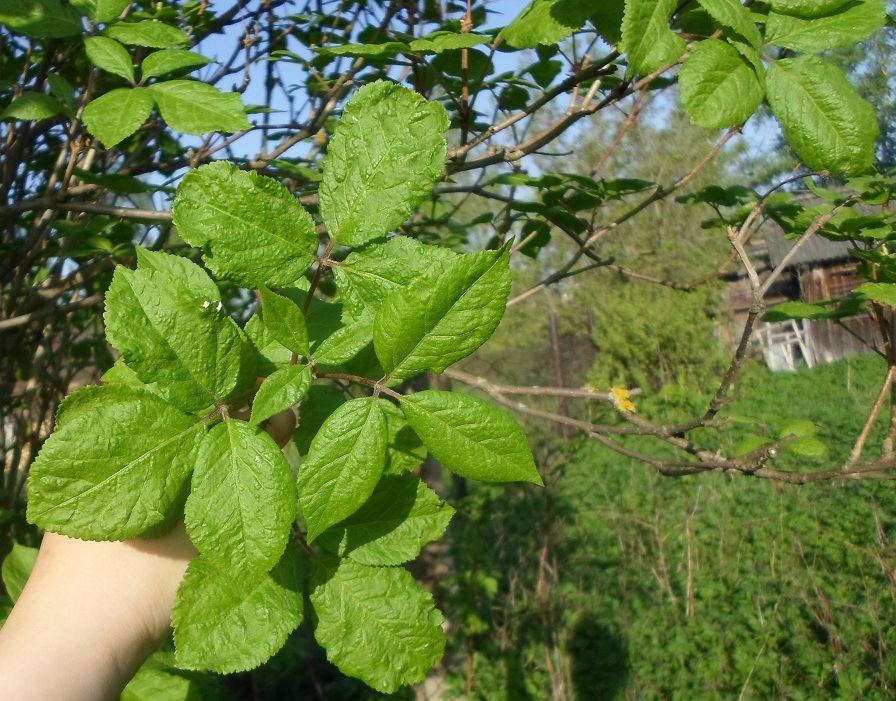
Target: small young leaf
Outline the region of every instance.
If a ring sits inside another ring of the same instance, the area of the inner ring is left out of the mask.
[[[408,475],[383,477],[372,494],[359,510],[321,535],[316,542],[329,547],[342,557],[348,557],[358,563],[373,566],[400,565],[417,557],[425,544],[441,537],[454,513],[454,509],[443,501],[418,478]]]
[[[305,318],[297,304],[288,298],[277,294],[262,285],[259,290],[262,305],[261,310],[262,321],[273,337],[281,344],[295,353],[305,356],[309,356],[309,344]]]
[[[542,484],[524,431],[510,415],[488,402],[469,395],[433,390],[428,390],[402,397],[401,405],[412,427],[432,454],[448,469],[464,477],[488,482],[525,481]]]
[[[441,104],[428,102],[413,91],[390,82],[378,81],[362,87],[347,104],[328,147],[319,193],[321,214],[331,239],[342,245],[359,246],[371,240],[385,235],[407,219],[422,200],[429,195],[444,169],[447,144],[442,134],[449,126],[447,114]]]
[[[1,569],[3,585],[13,602],[17,601],[28,579],[36,561],[38,553],[38,548],[28,547],[18,543],[13,543],[12,549],[3,560]]]
[[[784,438],[793,435],[798,437],[815,436],[817,428],[813,421],[806,420],[794,420],[784,426],[779,433],[779,438]]]
[[[155,104],[152,95],[143,87],[115,89],[91,101],[83,110],[83,120],[88,131],[101,140],[106,148],[111,148],[135,132],[148,118]]]
[[[448,31],[437,31],[429,35],[414,40],[409,43],[409,49],[414,52],[425,53],[440,53],[444,51],[462,49],[492,42],[492,37],[471,33],[464,34]]]
[[[300,468],[297,482],[299,499],[308,530],[308,541],[356,511],[372,493],[383,471],[387,439],[385,421],[378,400],[371,398],[357,398],[343,404],[326,419],[312,442],[307,458]]]
[[[253,401],[250,424],[258,425],[269,418],[298,404],[308,391],[312,380],[311,371],[307,365],[290,365],[275,372],[267,377],[260,387]]]
[[[4,0],[0,9],[0,23],[13,31],[30,37],[53,38],[74,36],[82,33],[84,29],[80,15],[76,9],[60,0]]]
[[[43,93],[25,92],[12,101],[0,115],[0,121],[6,121],[15,119],[22,120],[36,120],[47,119],[65,111],[63,104],[54,97]]]
[[[210,132],[222,132],[229,133],[252,128],[246,116],[241,97],[238,93],[224,93],[214,86],[191,80],[172,80],[153,84],[149,88],[164,119],[172,129],[189,134],[201,135]]]
[[[883,0],[858,0],[842,10],[825,16],[809,19],[770,12],[766,24],[766,43],[806,53],[820,53],[835,48],[860,43],[884,26],[887,16],[887,3]]]
[[[155,51],[144,58],[140,66],[142,79],[160,76],[181,69],[199,67],[207,64],[212,60],[192,51],[177,49]]]
[[[190,37],[179,29],[155,20],[146,20],[135,23],[127,22],[120,22],[110,25],[104,30],[103,34],[124,44],[156,48],[166,48],[185,45],[190,43]]]
[[[839,69],[816,56],[800,56],[772,62],[769,67],[766,81],[768,102],[780,123],[786,139],[811,169],[850,173],[863,172],[871,166],[874,156],[874,145],[879,129],[873,107],[862,99]]]
[[[360,353],[371,341],[373,329],[373,316],[370,314],[350,323],[334,332],[319,344],[313,353],[315,362],[324,365],[340,365],[350,360]]]
[[[358,678],[380,692],[391,693],[403,686],[421,681],[431,666],[441,659],[445,644],[444,634],[441,628],[443,617],[435,607],[431,594],[418,586],[409,572],[400,568],[371,568],[345,560],[335,563],[319,558],[313,563],[310,599],[316,615],[315,638],[326,649],[328,659],[345,674]]]
[[[290,526],[296,515],[296,494],[291,470],[283,454],[268,434],[242,420],[228,419],[208,432],[200,446],[192,481],[191,493],[186,503],[185,516],[187,531],[200,553],[223,568],[232,568],[239,572],[260,571],[266,572],[279,560],[289,538]]]
[[[821,441],[813,436],[803,436],[789,443],[785,444],[784,449],[797,455],[808,457],[819,458],[824,456],[827,452],[827,446]]]
[[[685,40],[670,29],[668,21],[678,5],[677,0],[626,0],[626,8],[622,26],[622,39],[620,49],[625,52],[631,74],[648,74],[676,61],[684,53],[686,46]]]
[[[134,68],[131,56],[121,44],[115,40],[100,36],[86,38],[84,42],[87,55],[93,65],[103,70],[124,78],[130,82],[134,83]]]
[[[196,450],[205,429],[203,420],[184,413],[149,392],[119,385],[84,388],[67,398],[60,409],[55,430],[44,444],[30,471],[28,491],[28,520],[46,530],[84,539],[110,539],[123,540],[136,536],[164,519],[169,506],[173,504],[195,463]]]
[[[773,443],[773,441],[768,438],[759,436],[751,436],[746,439],[736,446],[733,451],[734,456],[739,457],[753,452],[765,446]]]
[[[127,363],[144,383],[157,383],[158,390],[171,402],[186,410],[197,410],[217,402],[224,401],[248,389],[255,380],[253,350],[241,329],[222,311],[218,288],[201,268],[181,257],[138,249],[138,269],[130,270],[122,266],[116,268],[106,299],[105,323],[108,341],[124,355]]]
[[[427,278],[414,288],[394,293],[384,302],[376,316],[374,331],[374,347],[382,365],[393,381],[405,379],[426,371],[441,372],[450,365],[473,352],[491,335],[502,318],[510,288],[509,252],[506,248],[458,257],[444,273],[434,278]]]
[[[313,220],[286,188],[273,179],[240,170],[234,165],[223,162],[214,162],[188,173],[179,186],[173,207],[174,222],[186,242],[206,249],[205,262],[216,275],[250,287],[291,284],[297,280],[314,261],[319,241]]]
[[[210,669],[222,674],[249,670],[263,663],[282,647],[290,633],[298,627],[303,617],[302,562],[293,547],[287,547],[281,560],[271,572],[243,571],[217,565],[202,554],[192,561],[178,590],[172,616],[177,665],[189,669]]]
[[[764,97],[764,91],[757,77],[753,66],[747,63],[735,48],[720,40],[709,39],[697,43],[681,70],[679,75],[682,102],[694,123],[709,128],[720,128],[744,123],[758,108]]]
[[[539,45],[552,45],[564,40],[581,28],[594,10],[593,3],[582,0],[534,0],[499,34],[499,38],[516,49],[533,48]]]

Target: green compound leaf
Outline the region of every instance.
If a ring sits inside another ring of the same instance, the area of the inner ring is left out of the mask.
[[[156,77],[185,68],[194,68],[208,64],[211,59],[191,51],[178,49],[156,51],[150,54],[142,61],[140,66],[142,78]]]
[[[83,110],[83,120],[88,131],[99,139],[106,148],[111,148],[135,132],[148,118],[155,104],[153,97],[145,87],[115,89],[91,101]]]
[[[817,17],[830,13],[847,4],[854,0],[769,0],[769,3],[774,11],[782,13],[806,18]]]
[[[284,346],[293,352],[307,357],[310,351],[305,318],[299,306],[289,298],[276,294],[262,285],[259,290],[262,305],[261,310],[262,321],[273,337]]]
[[[249,670],[263,663],[282,647],[290,633],[298,627],[303,617],[302,564],[297,552],[290,545],[272,572],[236,571],[229,567],[220,568],[203,554],[192,561],[178,590],[172,616],[177,665],[189,669],[208,669],[221,673],[230,673]]]
[[[755,49],[760,49],[762,45],[762,38],[758,28],[753,21],[749,10],[738,0],[699,0],[701,5],[706,11],[719,25],[729,28],[742,37]],[[697,46],[703,43],[699,42]]]
[[[37,548],[28,547],[18,543],[13,543],[12,549],[4,559],[0,571],[4,587],[13,602],[17,601],[32,571],[37,558],[38,552]]]
[[[55,97],[42,93],[26,92],[17,97],[0,115],[0,121],[16,119],[21,120],[36,120],[47,119],[65,111],[64,105]]]
[[[260,315],[255,314],[247,323],[244,329],[247,337],[255,349],[256,355],[257,371],[260,376],[268,376],[277,370],[292,366],[293,352],[278,342],[263,324]]]
[[[400,568],[369,568],[346,559],[337,563],[320,559],[313,563],[310,598],[316,617],[315,638],[326,649],[328,659],[345,674],[358,678],[380,692],[392,693],[402,686],[421,682],[429,669],[441,659],[445,644],[441,613],[436,609],[431,594],[417,585],[410,573]]]
[[[120,76],[132,83],[134,82],[134,68],[132,58],[126,49],[117,41],[101,36],[87,37],[84,41],[87,56],[93,65],[107,72]]]
[[[75,8],[59,0],[4,0],[0,9],[0,23],[6,26],[12,31],[32,37],[51,38],[66,37],[81,34],[84,30],[80,15]]]
[[[197,410],[228,399],[249,388],[255,379],[252,347],[235,322],[223,312],[218,288],[203,270],[185,258],[137,249],[138,268],[132,271],[122,266],[116,268],[106,299],[105,323],[108,341],[123,354],[128,365],[145,384],[157,382],[157,390],[171,402],[185,410]]]
[[[200,135],[210,132],[222,132],[229,133],[252,128],[247,119],[241,97],[238,93],[223,93],[218,88],[201,82],[189,80],[171,80],[149,86],[161,114],[171,129],[189,134]]]
[[[184,240],[191,244],[205,249],[204,261],[216,275],[249,287],[281,285],[294,283],[313,264],[319,241],[313,220],[286,188],[273,179],[240,170],[234,165],[223,162],[214,162],[188,173],[179,186],[173,207],[174,222]]]
[[[385,419],[379,405],[383,401],[367,397],[354,399],[338,407],[324,422],[311,444],[307,458],[300,468],[297,482],[299,501],[308,529],[308,542],[312,541],[325,530],[353,513],[364,503],[373,491],[383,471],[387,439]]]
[[[31,469],[28,490],[28,520],[46,530],[84,539],[128,540],[163,520],[193,468],[198,445],[205,430],[203,420],[180,411],[153,394],[136,388],[113,385],[81,389],[66,399],[60,409],[55,430],[43,446]]]
[[[348,103],[331,139],[323,166],[323,175],[319,192],[321,214],[331,239],[342,245],[359,246],[391,231],[407,219],[422,200],[429,195],[444,170],[447,144],[442,134],[449,126],[448,115],[440,104],[427,101],[414,91],[389,82],[378,81],[362,87]]]
[[[267,433],[243,421],[228,419],[208,432],[200,447],[185,510],[186,527],[191,539],[201,554],[225,569],[231,568],[238,572],[267,571],[280,559],[289,537],[290,526],[296,515],[296,494],[291,469],[279,448]]]
[[[378,311],[384,300],[393,292],[406,288],[419,278],[426,275],[436,277],[458,258],[458,254],[447,249],[423,244],[406,236],[392,236],[384,243],[371,244],[350,254],[346,260],[333,268],[335,279],[343,304],[356,316],[361,316],[369,310]]]
[[[626,8],[622,26],[622,40],[619,48],[625,53],[631,74],[648,74],[678,60],[686,49],[686,41],[669,28],[669,21],[678,4],[676,0],[626,0]]]
[[[441,537],[454,513],[454,509],[443,501],[418,478],[408,475],[383,476],[372,494],[359,510],[321,535],[317,542],[342,556],[364,565],[377,566],[400,565],[417,557],[425,544]]]
[[[680,71],[681,99],[694,124],[711,128],[719,128],[741,124],[754,114],[764,98],[764,91],[752,66],[746,62],[737,50],[723,41],[710,39],[698,42]]]
[[[72,0],[71,4],[92,21],[100,23],[108,23],[117,19],[128,6],[131,2],[128,0]]]
[[[783,130],[786,139],[810,168],[851,174],[867,170],[873,162],[874,146],[879,130],[873,107],[862,99],[840,70],[817,56],[802,56],[771,62],[766,79],[768,101]]]
[[[583,0],[535,0],[500,33],[499,37],[512,47],[519,49],[526,48],[534,48],[539,45],[555,44],[567,38],[584,25],[590,14],[594,12],[594,3]]]
[[[859,0],[831,14],[811,19],[806,19],[773,12],[769,14],[766,26],[766,43],[806,53],[820,53],[835,48],[860,43],[882,28],[886,22],[887,15],[886,10],[887,6],[885,0]]]
[[[392,294],[383,304],[376,317],[374,331],[374,345],[378,359],[393,382],[427,371],[441,372],[456,361],[469,355],[491,335],[502,317],[510,289],[509,250],[505,248],[457,257],[451,267],[437,277],[424,279],[414,288]]]
[[[275,415],[298,404],[308,391],[311,384],[312,378],[310,367],[303,365],[291,365],[274,372],[268,376],[259,388],[252,405],[251,424],[257,425]]]
[[[165,48],[182,46],[190,43],[190,37],[179,29],[155,20],[146,20],[134,23],[121,22],[110,25],[104,30],[103,34],[124,44],[155,48]]]
[[[428,390],[402,397],[401,405],[412,427],[432,454],[448,469],[464,477],[488,482],[527,481],[542,485],[524,430],[510,415],[488,402],[472,396],[450,392]]]

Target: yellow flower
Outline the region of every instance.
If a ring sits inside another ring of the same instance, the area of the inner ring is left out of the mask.
[[[635,412],[635,407],[629,397],[629,390],[616,387],[612,387],[610,391],[614,395],[617,409],[622,412]]]

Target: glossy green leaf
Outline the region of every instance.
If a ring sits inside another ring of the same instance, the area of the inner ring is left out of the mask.
[[[275,415],[298,404],[308,391],[312,380],[311,371],[307,365],[290,365],[273,373],[267,377],[259,388],[252,405],[251,423],[257,425]]]
[[[180,49],[171,49],[153,52],[144,58],[140,66],[141,75],[144,80],[150,77],[155,77],[186,68],[194,68],[208,64],[212,60],[192,51]]]
[[[769,67],[766,81],[768,101],[781,126],[787,140],[802,159],[813,169],[837,172],[856,173],[868,169],[873,162],[875,141],[879,130],[873,107],[862,99],[840,70],[820,58],[813,56],[801,56],[772,62]]]
[[[801,52],[810,53],[820,53],[835,48],[860,43],[884,26],[887,17],[885,0],[858,0],[831,14],[811,19],[806,19],[773,12],[769,14],[766,26],[766,42]]]
[[[542,484],[524,431],[512,416],[492,404],[478,398],[453,392],[428,390],[403,397],[400,404],[412,427],[432,454],[448,469],[464,477],[488,482],[525,481]]]
[[[491,43],[492,38],[488,36],[472,33],[463,34],[449,31],[438,31],[410,42],[408,46],[411,51],[423,53],[440,53],[444,51],[461,49]]]
[[[155,20],[145,20],[137,22],[120,22],[110,25],[103,31],[104,35],[124,44],[155,48],[166,48],[186,45],[190,43],[190,37],[179,29]]]
[[[394,381],[411,377],[426,371],[440,372],[458,360],[470,354],[488,338],[500,322],[510,289],[509,252],[506,248],[458,257],[447,271],[434,278],[426,277],[413,289],[397,292],[388,297],[377,314],[374,330],[374,347],[384,369]]]
[[[118,18],[130,4],[130,0],[72,0],[71,4],[87,17],[94,22],[103,23],[107,23],[112,22]]]
[[[373,491],[383,471],[387,439],[385,420],[379,405],[380,400],[367,397],[354,399],[338,407],[324,422],[311,444],[308,455],[299,472],[297,484],[300,504],[308,529],[308,541],[312,540],[325,530],[353,513],[364,503]]]
[[[195,464],[196,449],[205,430],[203,420],[180,411],[156,396],[143,390],[117,385],[84,388],[66,399],[57,417],[56,429],[46,441],[31,468],[28,489],[28,519],[43,529],[79,538],[124,540],[135,536],[163,520]]]
[[[682,102],[694,123],[708,128],[720,128],[744,123],[758,109],[764,97],[764,91],[757,78],[753,66],[746,62],[737,50],[723,41],[710,39],[698,42],[679,73]]]
[[[319,194],[321,215],[331,238],[342,245],[358,246],[388,233],[407,219],[422,200],[429,195],[444,170],[447,145],[442,133],[448,128],[448,117],[441,105],[427,101],[413,91],[390,82],[378,81],[362,87],[348,103],[329,143]]]
[[[300,455],[306,456],[310,449],[311,443],[326,419],[341,405],[350,398],[337,387],[332,385],[318,384],[313,384],[310,389],[299,410],[300,416],[299,424],[293,435],[293,441]]]
[[[416,683],[424,679],[428,670],[441,659],[446,644],[441,627],[444,618],[435,607],[431,594],[418,586],[411,575],[402,568],[369,568],[346,559],[336,563],[319,559],[313,565],[310,598],[315,614],[315,637],[327,653],[327,657],[345,674],[359,678],[376,690],[386,693],[394,692],[402,686]]]
[[[768,0],[768,4],[776,11],[782,13],[802,17],[816,17],[828,14],[848,4],[852,4],[853,0]]]
[[[593,3],[583,0],[534,0],[499,34],[499,38],[514,48],[533,48],[539,45],[548,45],[555,44],[567,38],[582,27],[593,11]]]
[[[315,47],[318,52],[325,55],[340,56],[388,57],[394,56],[400,53],[410,50],[408,45],[403,42],[386,41],[388,42],[376,43],[333,45],[324,47]]]
[[[425,544],[441,537],[454,513],[454,509],[443,501],[418,478],[408,475],[382,477],[372,494],[359,510],[321,535],[317,542],[339,554],[361,564],[373,566],[400,565],[417,557]]]
[[[32,37],[53,38],[74,36],[80,34],[84,31],[80,15],[76,9],[61,0],[3,0],[0,10],[0,24],[6,25],[12,31]]]
[[[208,669],[221,673],[232,673],[251,669],[263,663],[282,647],[290,633],[298,627],[303,617],[303,596],[301,560],[293,547],[287,547],[282,559],[271,572],[235,571],[229,567],[221,568],[202,554],[192,561],[178,590],[172,616],[177,665],[187,669]]]
[[[84,43],[88,58],[93,65],[107,72],[120,76],[132,83],[134,82],[134,67],[132,59],[127,50],[117,41],[101,36],[85,38]]]
[[[686,49],[686,41],[669,28],[669,21],[678,4],[676,0],[626,0],[626,8],[622,26],[622,37],[620,48],[626,55],[630,74],[648,74],[678,60]]]
[[[153,97],[144,87],[115,89],[91,101],[83,110],[83,120],[88,131],[101,140],[106,148],[111,148],[135,132],[148,118],[155,104]]]
[[[713,19],[720,25],[732,30],[743,38],[755,49],[760,49],[762,45],[762,38],[758,28],[753,21],[749,10],[738,0],[699,0],[700,4]],[[699,42],[695,47],[700,45],[704,42]]]
[[[283,369],[292,365],[293,352],[278,342],[267,329],[261,320],[260,315],[256,314],[249,320],[244,329],[247,337],[256,352],[257,371],[260,376],[267,376],[279,369]]]
[[[413,470],[422,464],[427,459],[428,451],[405,418],[403,412],[396,405],[389,403],[380,403],[386,420],[387,440],[386,463],[384,469],[384,474],[397,475]]]
[[[179,186],[173,208],[174,222],[185,241],[205,250],[204,261],[217,276],[251,287],[291,284],[297,280],[314,261],[318,245],[318,238],[313,220],[288,190],[274,179],[243,171],[228,163],[214,162],[188,173]]]
[[[342,301],[353,314],[360,316],[369,310],[378,311],[383,302],[391,293],[408,287],[416,280],[426,275],[436,277],[457,259],[459,255],[448,249],[424,244],[405,236],[393,236],[384,243],[371,244],[350,254],[346,260],[333,268],[334,274]]]
[[[373,330],[373,316],[371,314],[348,324],[337,330],[321,342],[313,352],[315,362],[324,365],[340,365],[350,360],[359,354],[364,348],[370,344]]]
[[[296,515],[296,494],[291,469],[279,448],[267,433],[243,421],[228,419],[210,430],[200,446],[185,512],[186,527],[191,539],[201,554],[225,569],[230,567],[240,572],[253,571],[268,571],[280,559],[289,537],[291,524]]]
[[[855,291],[863,296],[867,299],[892,307],[896,308],[896,285],[887,283],[866,282],[857,287]]]
[[[12,101],[0,115],[0,122],[15,119],[28,121],[35,120],[47,119],[65,111],[64,106],[59,100],[52,96],[43,93],[25,92]]]
[[[122,692],[118,701],[229,701],[227,695],[223,693],[216,679],[210,675],[178,669],[174,666],[174,653],[160,650],[153,654],[140,668]]]
[[[5,589],[12,601],[17,601],[34,567],[38,553],[38,549],[13,542],[11,550],[3,560],[0,572]]]
[[[260,285],[259,292],[262,304],[261,312],[263,323],[277,341],[294,352],[305,356],[309,355],[309,344],[305,318],[297,304],[288,298],[277,294]]]
[[[218,289],[203,270],[185,258],[138,249],[138,268],[132,271],[122,266],[116,268],[106,299],[105,323],[108,341],[124,355],[127,363],[145,383],[157,382],[158,390],[171,402],[184,409],[196,410],[227,399],[249,388],[255,379],[252,349],[242,331],[223,310]]]
[[[229,133],[251,128],[251,124],[247,120],[241,97],[238,93],[223,93],[218,88],[201,82],[189,80],[172,80],[153,84],[149,87],[163,118],[172,129],[189,134],[201,135],[210,132],[222,132]]]

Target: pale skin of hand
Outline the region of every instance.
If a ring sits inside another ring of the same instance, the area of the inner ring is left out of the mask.
[[[0,701],[114,701],[142,664],[168,635],[174,597],[188,565],[196,553],[182,522],[168,534],[159,538],[124,541],[84,541],[46,532],[33,571],[10,616],[0,631]],[[266,428],[282,448],[296,422],[290,411],[266,421]]]

